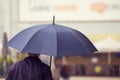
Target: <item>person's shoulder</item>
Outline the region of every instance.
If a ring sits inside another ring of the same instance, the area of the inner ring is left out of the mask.
[[[13,63],[10,67],[10,70],[15,70],[19,64],[19,62],[17,62]]]
[[[48,65],[43,62],[42,61],[42,65],[47,68],[50,68],[50,66]]]
[[[11,67],[17,66],[19,63],[20,62],[16,62],[12,64]]]
[[[21,61],[14,62],[10,67],[11,68],[15,68],[19,66],[23,60],[19,60]]]

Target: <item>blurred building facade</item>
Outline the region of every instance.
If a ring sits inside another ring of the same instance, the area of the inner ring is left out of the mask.
[[[8,34],[9,39],[17,33],[24,29],[25,28],[34,24],[53,23],[52,22],[52,17],[51,15],[51,19],[47,19],[50,21],[44,21],[46,20],[40,21],[20,21],[19,17],[20,15],[20,0],[0,0],[0,30],[1,28],[0,33],[0,37],[2,37],[3,32],[7,32]],[[108,21],[104,20],[103,21],[101,20],[95,21],[89,20],[79,20],[78,18],[78,21],[73,19],[73,21],[68,21],[63,19],[63,22],[62,20],[60,21],[58,20],[57,22],[57,15],[56,17],[56,23],[65,25],[79,30],[86,35],[93,41],[95,41],[101,38],[104,38],[108,36],[111,36],[118,39],[119,41],[120,39],[118,36],[120,35],[119,29],[120,29],[119,25],[120,27],[120,21],[118,20],[112,20],[114,21],[110,20],[111,21],[107,20]],[[32,1],[30,0],[26,0],[25,2],[27,1]],[[55,15],[55,13],[52,14]],[[64,18],[66,17],[65,15]],[[23,2],[25,1],[21,0],[23,1]],[[1,39],[0,41],[1,43]],[[74,14],[73,15],[74,17]],[[79,16],[78,17],[79,19]]]
[[[118,53],[112,52],[111,55],[111,60],[109,63],[109,53],[105,52],[101,53],[97,53],[93,54],[90,56],[70,56],[66,57],[66,63],[68,64],[63,64],[63,63],[62,59],[64,58],[56,58],[55,63],[57,68],[62,68],[63,65],[65,65],[70,69],[69,72],[71,76],[110,76],[117,77],[115,76],[119,77],[120,75],[120,56],[119,56],[120,54]]]

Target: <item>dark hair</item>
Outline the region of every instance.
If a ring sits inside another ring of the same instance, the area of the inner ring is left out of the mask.
[[[39,57],[40,54],[32,53],[28,53],[29,56],[35,57]]]

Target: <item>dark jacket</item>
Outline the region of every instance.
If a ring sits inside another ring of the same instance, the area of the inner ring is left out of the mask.
[[[26,58],[12,65],[9,70],[8,74],[6,78],[6,80],[54,80],[52,78],[52,74],[49,66],[43,63],[39,58],[35,57],[26,57]]]

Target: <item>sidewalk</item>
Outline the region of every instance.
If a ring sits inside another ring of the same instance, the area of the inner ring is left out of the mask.
[[[120,77],[91,77],[87,76],[89,77],[71,77],[70,80],[89,80],[87,79],[92,80],[120,80]],[[0,80],[4,80],[6,79],[0,78]],[[59,79],[62,80],[64,79]]]
[[[72,77],[68,80],[120,80],[120,77],[95,77],[88,76],[84,77]],[[64,79],[59,79],[62,80]]]

